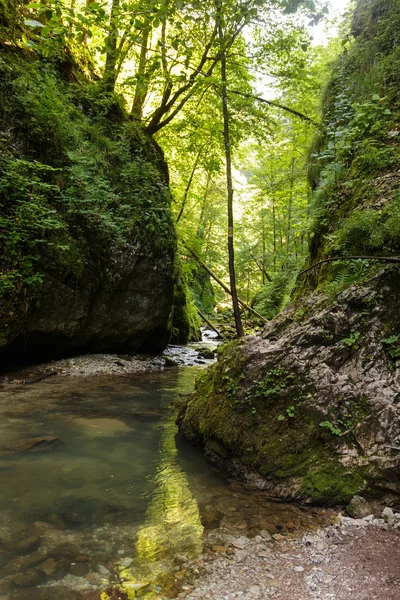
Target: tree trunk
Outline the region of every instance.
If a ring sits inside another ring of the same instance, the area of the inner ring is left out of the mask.
[[[113,92],[115,88],[117,74],[116,70],[118,50],[117,49],[117,43],[118,31],[117,18],[120,4],[120,0],[112,0],[109,30],[109,40],[106,55],[106,59],[105,68],[103,76],[103,89],[108,92]]]
[[[199,151],[196,158],[187,184],[185,190],[182,201],[180,210],[178,215],[176,219],[177,224],[180,220],[184,211],[189,193],[199,162],[203,151],[204,146],[202,146]]]
[[[294,182],[294,174],[295,160],[294,155],[291,160],[290,190],[287,214],[287,221],[286,244],[286,268],[289,268],[290,245],[291,239],[291,233],[292,211],[293,200]]]
[[[143,116],[143,106],[147,95],[149,83],[145,80],[147,60],[148,44],[150,29],[148,25],[143,31],[142,36],[143,34],[140,52],[139,63],[137,73],[137,82],[135,88],[135,93],[132,108],[132,113],[137,119],[141,121]]]
[[[224,139],[226,163],[227,193],[228,223],[228,244],[229,266],[231,295],[237,335],[239,338],[244,336],[244,332],[240,312],[237,294],[234,258],[234,253],[233,230],[234,226],[233,219],[233,194],[232,171],[229,122],[229,114],[227,96],[227,85],[226,56],[225,43],[221,20],[221,4],[220,0],[216,0],[216,19],[220,48],[221,75],[222,89],[222,106],[224,126]]]

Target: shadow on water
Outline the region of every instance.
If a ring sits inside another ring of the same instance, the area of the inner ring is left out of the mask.
[[[272,502],[264,493],[251,493],[241,484],[223,478],[206,463],[200,450],[189,445],[177,433],[173,403],[178,394],[190,393],[199,367],[174,368],[123,378],[101,377],[89,379],[57,377],[26,388],[24,386],[0,393],[0,600],[67,600],[109,598],[101,590],[118,589],[121,598],[158,598],[174,586],[177,560],[184,561],[201,554],[206,532],[220,527],[253,536],[261,529],[280,531],[293,527],[307,527],[317,517],[298,508]]]

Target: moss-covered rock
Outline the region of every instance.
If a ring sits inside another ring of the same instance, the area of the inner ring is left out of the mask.
[[[400,494],[400,459],[395,450],[400,442],[400,413],[398,406],[399,373],[394,347],[386,342],[388,332],[400,332],[400,317],[395,308],[400,302],[400,282],[398,272],[384,271],[363,287],[353,286],[341,294],[333,305],[325,306],[324,297],[302,299],[308,318],[296,319],[296,307],[292,306],[267,326],[262,335],[221,346],[218,353],[218,362],[199,376],[194,393],[180,409],[179,423],[184,434],[194,442],[203,445],[208,456],[222,469],[244,478],[257,476],[260,485],[283,497],[323,504],[346,503],[357,491],[372,496],[384,493]]]
[[[82,83],[71,82],[55,63],[31,56],[29,52],[2,46],[0,53],[0,94],[2,98],[0,121],[0,218],[1,222],[0,283],[0,352],[2,360],[52,357],[79,351],[160,351],[168,344],[175,283],[179,278],[175,229],[171,218],[168,172],[161,150],[128,116],[121,98],[116,95],[102,93],[101,89],[81,76]],[[188,329],[186,305],[182,304],[182,315],[177,328]]]

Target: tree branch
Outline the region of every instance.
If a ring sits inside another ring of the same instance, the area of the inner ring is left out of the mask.
[[[390,257],[368,256],[351,255],[349,256],[341,256],[333,258],[325,259],[316,263],[304,270],[299,273],[299,276],[305,274],[315,268],[321,265],[321,264],[328,263],[336,261],[349,260],[372,260],[390,263],[395,264],[400,264],[400,257]]]
[[[286,106],[274,101],[270,101],[258,96],[252,94],[241,92],[237,90],[228,89],[228,92],[241,96],[246,98],[253,99],[266,104],[280,109],[289,113],[299,118],[312,124],[316,127],[320,127],[320,125],[312,119],[306,115],[296,110]]]

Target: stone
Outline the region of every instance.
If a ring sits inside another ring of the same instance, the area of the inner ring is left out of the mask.
[[[100,564],[101,565],[98,565],[96,570],[97,570],[100,574],[109,576],[110,575],[110,571],[105,566]]]
[[[272,541],[272,536],[270,532],[266,530],[262,530],[259,535],[266,541]]]
[[[46,560],[37,567],[39,571],[41,571],[47,576],[51,576],[55,571],[57,567],[57,561],[53,558],[49,558]]]
[[[371,504],[366,500],[362,497],[358,495],[355,495],[347,506],[346,510],[350,517],[357,519],[361,519],[371,514],[372,510],[371,509]]]
[[[44,437],[29,438],[25,438],[3,446],[4,450],[16,452],[23,452],[27,451],[34,452],[40,452],[49,450],[53,447],[60,441],[59,438],[51,436],[42,436]]]
[[[244,536],[241,536],[232,542],[232,544],[235,548],[242,549],[248,544],[249,540],[249,539]]]
[[[390,525],[394,523],[395,519],[393,510],[389,507],[385,507],[383,511],[382,512],[382,518]]]
[[[6,550],[12,551],[21,554],[26,554],[35,550],[40,546],[40,538],[37,536],[28,537],[20,540],[12,540],[3,545]]]
[[[295,572],[300,573],[304,572],[304,570],[305,570],[303,566],[295,566],[293,569]]]
[[[120,565],[123,567],[127,568],[130,567],[133,562],[133,558],[129,557],[125,557],[120,561]]]
[[[44,579],[44,574],[35,569],[30,569],[25,572],[21,573],[17,573],[17,574],[13,576],[13,580],[14,584],[18,587],[31,587],[40,583]]]
[[[249,591],[253,596],[258,596],[261,592],[261,588],[258,586],[253,585],[255,586],[250,586]]]
[[[248,554],[246,550],[238,550],[235,554],[235,560],[236,562],[240,562],[244,560],[247,556]]]
[[[43,521],[36,521],[34,524],[35,528],[41,533],[45,533],[45,532],[50,530],[54,530],[54,525],[51,524]]]
[[[90,568],[90,566],[88,562],[72,562],[70,566],[69,571],[72,575],[76,576],[83,577],[89,572]]]
[[[0,568],[1,568],[7,564],[11,559],[13,555],[10,551],[0,549]]]
[[[5,566],[4,571],[9,574],[15,573],[19,571],[23,571],[27,569],[31,568],[37,565],[43,561],[44,557],[42,553],[37,551],[32,554],[24,556],[18,556],[13,559]]]

